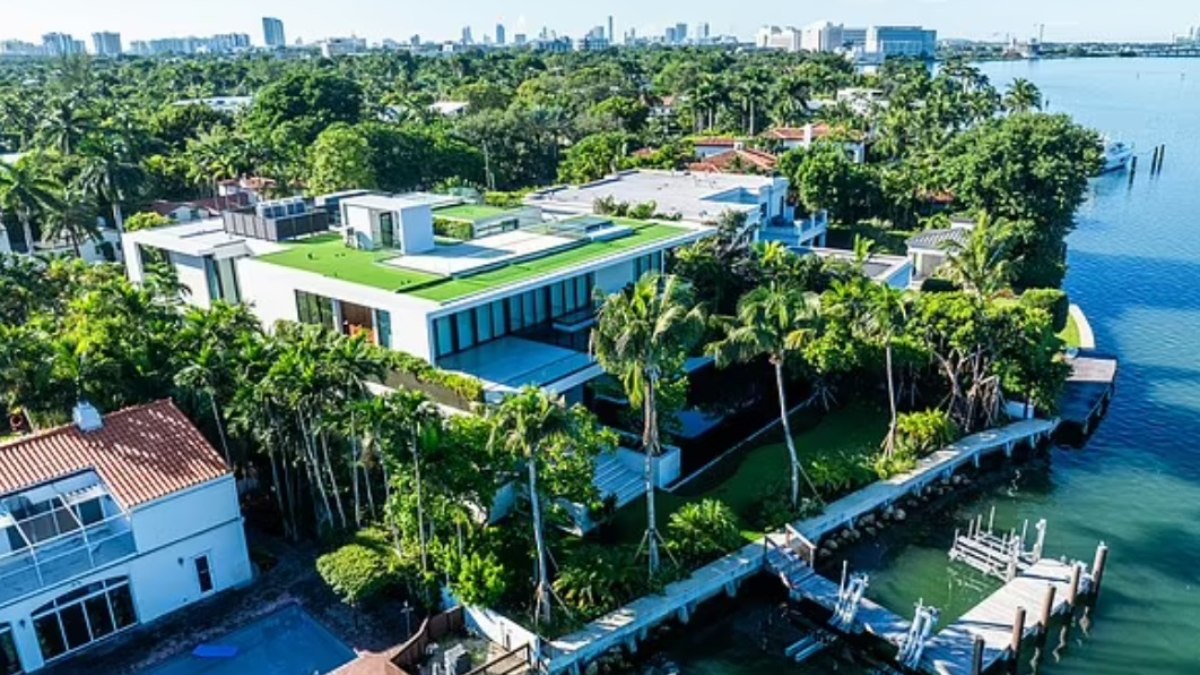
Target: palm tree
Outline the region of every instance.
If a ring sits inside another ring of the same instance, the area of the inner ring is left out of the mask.
[[[768,92],[767,78],[763,72],[758,70],[750,70],[740,75],[737,87],[737,95],[744,107],[748,118],[747,132],[752,138],[756,133],[759,104]]]
[[[94,206],[81,189],[70,185],[46,214],[46,227],[42,238],[47,241],[65,240],[70,242],[76,257],[81,257],[81,242],[99,240],[101,236],[97,223]]]
[[[68,94],[54,97],[47,102],[40,129],[46,143],[66,155],[72,155],[83,139],[94,127],[92,115],[85,109],[85,102],[80,94]]]
[[[1014,261],[1012,253],[1014,241],[1014,228],[1004,220],[993,222],[988,214],[981,213],[965,244],[956,240],[948,240],[942,244],[948,258],[940,271],[946,278],[978,296],[988,298],[993,297],[1010,287]]]
[[[765,355],[775,372],[781,422],[790,459],[791,501],[793,508],[798,507],[801,474],[816,498],[820,499],[819,493],[800,463],[790,425],[784,371],[789,354],[799,346],[809,341],[816,331],[819,318],[820,299],[818,295],[779,281],[774,281],[766,286],[761,286],[748,293],[739,303],[736,320],[729,328],[724,338],[709,345],[707,350],[716,360],[718,367],[723,368],[734,362],[745,363]]]
[[[894,347],[906,323],[907,309],[904,294],[900,291],[884,284],[872,284],[869,289],[867,300],[867,311],[864,315],[865,327],[869,336],[883,344],[885,355],[885,364],[890,417],[889,430],[884,445],[884,456],[891,457],[894,452],[898,418],[894,368]]]
[[[36,215],[55,209],[59,201],[57,197],[60,187],[58,183],[36,171],[32,166],[21,162],[14,165],[0,164],[0,210],[10,211],[15,213],[22,226],[27,253],[34,253],[34,237],[32,223]]]
[[[422,496],[421,461],[422,439],[425,432],[440,422],[440,416],[436,407],[423,393],[402,390],[388,397],[388,403],[394,415],[393,419],[407,440],[413,463],[415,496],[417,504],[417,525],[422,571],[428,571],[428,554],[427,537]]]
[[[102,200],[107,202],[111,205],[115,228],[120,232],[124,231],[124,221],[122,205],[136,189],[144,175],[140,166],[131,160],[128,148],[122,140],[114,138],[107,138],[93,146],[85,158],[78,180],[83,189],[98,202]]]
[[[1028,80],[1021,78],[1016,78],[1009,86],[1004,96],[1004,107],[1011,113],[1023,113],[1043,109],[1043,97],[1038,87]]]
[[[644,468],[647,509],[647,530],[641,546],[648,548],[650,575],[658,573],[660,536],[656,526],[654,465],[661,448],[657,398],[661,383],[681,377],[685,359],[700,337],[704,327],[704,316],[694,302],[690,288],[677,277],[649,271],[627,290],[607,297],[597,315],[597,324],[591,335],[591,351],[605,371],[619,379],[633,407],[642,407]]]
[[[535,592],[535,620],[551,621],[551,592],[541,499],[541,488],[538,479],[543,450],[550,444],[559,442],[570,435],[571,428],[569,412],[556,400],[540,389],[530,387],[507,399],[491,413],[493,428],[488,447],[495,451],[501,451],[523,463],[526,469],[528,494],[532,516],[537,573]]]

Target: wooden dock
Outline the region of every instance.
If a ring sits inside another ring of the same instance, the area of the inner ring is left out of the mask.
[[[974,644],[977,637],[983,640],[983,671],[1009,657],[1017,608],[1024,608],[1031,619],[1025,622],[1022,638],[1038,631],[1037,618],[1048,595],[1048,586],[1055,589],[1050,614],[1055,615],[1068,610],[1071,595],[1072,565],[1056,560],[1042,559],[1002,587],[951,625],[942,630],[926,644],[921,663],[922,670],[933,675],[971,675],[974,656]],[[1087,578],[1082,576],[1081,583],[1086,584]]]
[[[1115,382],[1118,370],[1118,362],[1116,358],[1102,355],[1092,352],[1082,352],[1071,360],[1072,372],[1068,379],[1064,393],[1059,402],[1059,417],[1062,422],[1078,428],[1085,437],[1103,414],[1115,390]]]

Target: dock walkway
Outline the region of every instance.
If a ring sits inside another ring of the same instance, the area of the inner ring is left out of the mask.
[[[1118,359],[1093,352],[1081,352],[1078,356],[1071,360],[1072,370],[1059,403],[1059,416],[1063,422],[1079,427],[1086,436],[1094,421],[1103,414],[1103,409],[1111,398],[1114,390],[1118,367]]]
[[[590,623],[579,631],[547,643],[544,653],[549,673],[576,671],[614,647],[636,648],[652,628],[672,618],[687,620],[697,604],[723,593],[734,595],[741,581],[763,570],[766,550],[763,541],[758,541],[696,571],[686,579],[667,585],[662,594],[645,596]],[[921,460],[913,471],[869,486],[828,505],[822,514],[795,524],[794,529],[816,543],[829,533],[896,502],[909,494],[953,473],[959,468],[994,452],[1010,452],[1019,443],[1036,443],[1053,434],[1057,420],[1024,420],[1004,427],[967,437]],[[880,618],[877,625],[881,637],[890,633]],[[838,589],[834,586],[835,602]]]
[[[984,671],[1008,656],[1017,609],[1023,607],[1031,618],[1025,622],[1023,637],[1037,632],[1036,616],[1043,606],[1049,585],[1055,586],[1054,605],[1051,613],[1056,615],[1067,609],[1072,572],[1072,565],[1056,560],[1043,559],[1009,582],[955,622],[941,631],[926,644],[921,663],[921,670],[934,675],[971,675],[975,637],[984,639]]]

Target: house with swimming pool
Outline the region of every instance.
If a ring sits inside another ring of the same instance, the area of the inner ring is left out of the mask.
[[[0,674],[33,672],[225,590],[248,583],[252,576],[234,478],[220,455],[171,401],[161,401],[102,415],[86,402],[76,407],[72,424],[35,433],[0,445],[0,521],[5,535],[0,538]]]

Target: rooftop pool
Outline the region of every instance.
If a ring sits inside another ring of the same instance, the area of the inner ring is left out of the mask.
[[[205,643],[225,647],[237,647],[236,655],[229,658],[196,658],[190,651],[143,671],[140,675],[243,675],[252,673],[256,675],[315,675],[328,673],[355,658],[355,653],[298,606],[291,606],[267,615],[240,629]]]

